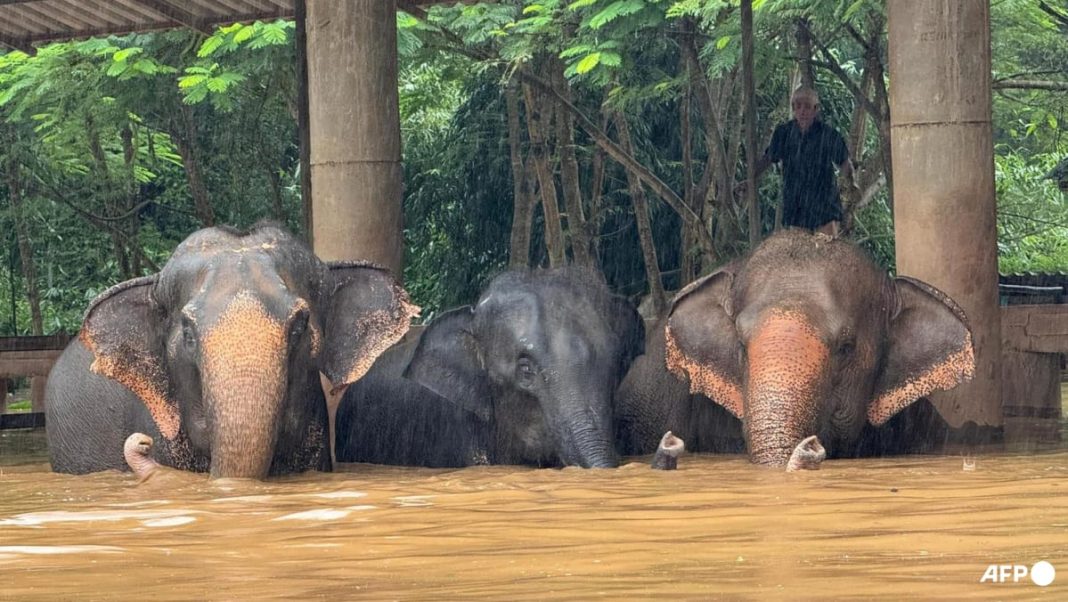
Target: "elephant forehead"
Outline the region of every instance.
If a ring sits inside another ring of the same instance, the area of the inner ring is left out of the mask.
[[[170,260],[161,272],[157,293],[160,300],[166,304],[180,303],[196,297],[211,297],[212,304],[226,299],[242,289],[251,289],[270,296],[287,290],[304,297],[315,297],[321,277],[321,265],[288,256],[261,247],[192,253]],[[266,245],[268,249],[275,249],[273,245]]]
[[[272,316],[257,297],[247,291],[234,297],[217,319],[203,330],[204,337],[203,341],[204,351],[208,372],[233,362],[238,357],[250,357],[249,351],[254,349],[256,356],[265,360],[280,356],[286,348],[285,339],[284,321]],[[268,362],[258,368],[267,369],[272,362]]]
[[[265,313],[281,321],[291,315],[297,305],[307,306],[305,299],[309,296],[307,292],[288,285],[277,272],[260,266],[249,266],[250,269],[241,270],[227,269],[213,270],[201,280],[198,287],[189,296],[183,311],[204,325],[215,322],[225,312],[255,300]]]
[[[756,328],[749,343],[750,381],[767,378],[773,380],[813,377],[825,368],[830,351],[816,328],[805,314],[796,311],[775,309],[767,312]]]

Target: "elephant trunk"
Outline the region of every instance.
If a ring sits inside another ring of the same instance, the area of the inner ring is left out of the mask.
[[[285,398],[287,379],[287,348],[285,332],[281,323],[269,315],[258,302],[251,298],[242,296],[235,300],[203,340],[202,365],[205,399],[211,424],[211,460],[210,473],[212,477],[263,478],[267,476],[273,459],[282,405]]]
[[[828,375],[829,350],[808,320],[798,312],[776,310],[761,321],[749,342],[748,359],[748,388],[745,412],[745,433],[750,457],[753,462],[776,467],[785,467],[794,449],[803,438],[815,433],[820,399],[825,392]]]
[[[610,400],[601,392],[591,391],[589,386],[583,386],[580,394],[566,396],[561,404],[564,410],[556,413],[557,419],[552,426],[558,440],[559,456],[564,465],[576,465],[585,468],[613,468],[619,466],[619,460],[614,447],[614,434]]]

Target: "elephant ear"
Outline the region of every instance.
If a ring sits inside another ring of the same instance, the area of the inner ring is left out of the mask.
[[[735,329],[731,305],[731,298],[734,274],[727,270],[721,270],[697,280],[678,292],[672,304],[665,328],[665,354],[667,369],[681,379],[688,379],[691,393],[702,393],[721,405],[738,418],[742,418],[744,413],[742,397],[742,370],[739,360],[740,343]]]
[[[874,401],[868,406],[868,419],[874,426],[882,425],[892,416],[918,399],[934,391],[950,389],[960,383],[971,379],[975,370],[975,359],[971,332],[965,313],[955,302],[942,292],[920,281],[905,277],[897,277],[893,282],[895,300],[892,309],[887,353],[875,389]]]
[[[78,338],[95,356],[89,370],[121,383],[139,397],[147,408],[163,436],[171,441],[177,436],[180,425],[180,416],[177,404],[171,396],[169,378],[164,366],[164,343],[157,330],[163,321],[162,310],[152,295],[157,276],[149,276],[130,280],[114,286],[100,294],[89,305]]]
[[[417,382],[422,386],[486,421],[492,417],[491,390],[480,346],[471,329],[474,313],[472,306],[465,306],[442,314],[426,327],[409,364],[404,373],[405,377]]]
[[[408,295],[387,269],[367,262],[330,262],[328,266],[333,285],[324,319],[324,339],[319,358],[320,369],[331,382],[333,394],[362,377],[383,352],[398,341],[407,333],[412,318],[419,314],[420,308],[410,302]]]

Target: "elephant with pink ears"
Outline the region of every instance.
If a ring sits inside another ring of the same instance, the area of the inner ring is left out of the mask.
[[[122,443],[131,432],[144,433],[156,441],[150,452],[157,463],[185,470],[209,471],[212,477],[260,477],[331,467],[327,406],[320,379],[320,371],[338,388],[359,379],[384,350],[402,337],[418,309],[386,269],[362,262],[323,263],[306,245],[279,228],[263,224],[247,232],[218,227],[196,231],[180,244],[159,274],[123,282],[102,293],[89,306],[78,338],[71,342],[53,368],[46,391],[48,444],[53,471],[79,474],[108,469],[126,470]]]
[[[906,277],[889,278],[860,248],[847,241],[791,229],[771,236],[750,255],[692,283],[677,294],[661,331],[649,338],[645,356],[636,361],[617,392],[617,420],[623,453],[652,453],[661,434],[668,430],[681,434],[693,451],[730,451],[732,440],[742,442],[752,461],[766,465],[784,467],[798,444],[816,434],[830,457],[852,455],[867,425],[880,426],[918,399],[934,391],[949,389],[972,377],[975,367],[972,339],[965,313],[947,296],[928,284]],[[702,395],[713,400],[720,408],[704,407]]]

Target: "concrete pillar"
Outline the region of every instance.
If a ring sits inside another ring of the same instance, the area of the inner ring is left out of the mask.
[[[398,99],[396,9],[395,0],[306,0],[306,19],[312,203],[312,235],[314,251],[324,260],[367,259],[388,267],[400,278],[403,259],[402,174]]]
[[[888,2],[890,95],[897,267],[900,274],[920,278],[946,292],[965,309],[971,324],[977,355],[976,378],[950,392],[933,395],[931,399],[952,427],[971,420],[980,425],[1001,425],[1000,322],[997,287],[997,242],[991,116],[989,0],[895,0]]]

